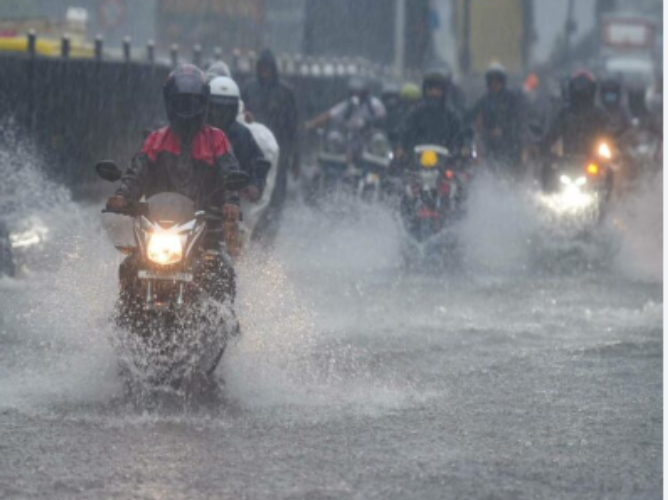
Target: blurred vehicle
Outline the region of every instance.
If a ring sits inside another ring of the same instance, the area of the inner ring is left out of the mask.
[[[549,159],[542,176],[542,187],[543,195],[541,199],[543,207],[559,219],[574,218],[590,225],[597,225],[603,218],[613,190],[614,175],[612,167],[613,158],[612,143],[602,138],[598,143],[595,150],[588,156],[578,155],[554,156]]]
[[[502,61],[510,74],[522,73],[527,62],[533,34],[531,4],[530,0],[496,0],[492,2],[481,0],[457,0],[454,4],[456,20],[456,34],[462,71],[483,74],[492,60]]]
[[[406,237],[405,259],[409,263],[420,263],[430,259],[438,261],[447,257],[445,253],[453,248],[454,242],[449,238],[448,229],[463,216],[467,189],[471,181],[471,175],[466,162],[443,146],[426,144],[415,146],[413,153],[413,166],[406,175],[405,187],[401,204],[401,217]]]

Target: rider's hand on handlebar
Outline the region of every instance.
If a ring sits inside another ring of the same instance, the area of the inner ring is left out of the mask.
[[[114,195],[109,198],[106,205],[106,209],[113,211],[121,211],[128,207],[128,202],[125,197],[118,195]]]
[[[238,222],[240,218],[240,209],[238,205],[232,204],[225,204],[222,209],[223,219],[227,222]]]

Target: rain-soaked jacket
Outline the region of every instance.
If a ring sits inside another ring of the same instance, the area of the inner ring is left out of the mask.
[[[262,193],[266,184],[267,170],[258,168],[258,161],[264,159],[264,155],[250,130],[245,125],[240,123],[235,120],[225,131],[234,150],[234,154],[238,161],[242,170],[249,174],[250,178],[249,185],[255,187]]]
[[[467,122],[473,124],[481,140],[483,154],[487,158],[511,165],[516,165],[520,161],[522,146],[523,122],[523,109],[521,95],[506,88],[497,93],[488,93],[479,100],[469,114]]]
[[[266,50],[261,53],[256,66],[266,65],[271,68],[272,75],[268,81],[262,80],[259,75],[245,86],[242,92],[242,99],[247,110],[251,112],[257,121],[264,124],[274,133],[281,148],[291,145],[296,141],[298,120],[296,104],[294,93],[290,86],[279,78],[277,63],[271,51]]]
[[[566,106],[556,115],[548,126],[547,130],[541,142],[541,150],[546,154],[557,141],[561,139],[563,152],[566,156],[583,155],[588,155],[592,153],[596,145],[596,141],[602,138],[611,139],[613,130],[607,113],[601,108],[594,106],[586,108],[576,108],[572,106]]]
[[[224,172],[239,170],[239,165],[226,136],[221,130],[204,125],[190,143],[189,147],[184,148],[178,135],[168,126],[155,131],[148,136],[140,152],[136,154],[123,176],[117,194],[129,200],[137,201],[143,196],[147,197],[164,192],[178,193],[193,200],[198,209],[205,209],[211,206],[221,207],[224,203],[238,202],[238,198],[232,195],[226,198],[222,183]]]
[[[245,108],[253,115],[255,120],[267,126],[274,135],[280,147],[280,152],[275,189],[272,195],[272,206],[278,208],[282,207],[286,196],[288,172],[291,168],[296,168],[299,160],[298,135],[298,115],[294,92],[288,84],[280,80],[276,60],[271,51],[266,50],[261,53],[257,63],[257,69],[262,65],[268,65],[272,72],[269,80],[263,80],[259,75],[245,86],[242,92],[242,98]]]
[[[433,103],[423,102],[408,113],[400,130],[400,140],[403,150],[410,154],[415,146],[429,144],[444,146],[452,151],[457,151],[461,145],[462,135],[462,126],[456,112],[443,102],[439,106]]]

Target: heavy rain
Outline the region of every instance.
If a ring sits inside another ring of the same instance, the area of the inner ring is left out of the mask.
[[[663,1],[649,0],[0,0],[0,499],[655,499],[663,493]]]

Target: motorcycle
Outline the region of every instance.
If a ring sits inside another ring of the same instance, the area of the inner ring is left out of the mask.
[[[592,155],[587,156],[579,155],[571,156],[553,157],[543,171],[542,180],[543,195],[541,197],[542,204],[548,212],[563,221],[569,219],[596,225],[604,218],[605,211],[613,190],[614,174],[612,166],[613,156],[612,149],[608,142],[600,141]]]
[[[386,134],[381,131],[375,131],[370,134],[368,139],[364,144],[360,160],[361,170],[357,184],[357,193],[360,199],[374,203],[379,201],[382,197],[384,186],[384,182],[388,174],[393,157],[392,148],[389,140]]]
[[[409,256],[417,254],[420,260],[433,255],[440,255],[445,247],[454,245],[448,228],[462,217],[466,188],[470,182],[471,177],[462,159],[450,152],[447,148],[436,145],[419,145],[414,148],[413,167],[408,175],[401,205],[402,222],[407,238]]]
[[[210,224],[220,224],[222,217],[213,211],[195,211],[194,201],[175,193],[160,193],[149,198],[144,202],[133,202],[121,211],[102,210],[103,212],[131,217],[134,243],[116,246],[126,257],[120,267],[120,290],[115,317],[118,330],[114,343],[121,356],[121,369],[152,385],[182,388],[190,382],[209,380],[221,359],[229,338],[239,334],[239,326],[230,303],[233,295],[230,263],[225,267],[226,255],[218,250],[210,250],[205,243]],[[111,183],[120,180],[121,172],[113,161],[104,161],[95,165],[98,175]],[[242,172],[233,172],[226,177],[225,190],[240,190],[248,184],[248,175]]]
[[[327,132],[320,132],[320,149],[318,155],[319,174],[317,178],[317,190],[321,195],[342,192],[350,196],[372,202],[378,201],[382,195],[383,183],[392,160],[391,146],[385,133],[378,130],[367,132],[357,131],[361,136],[354,136],[352,131],[345,134],[335,129]]]

